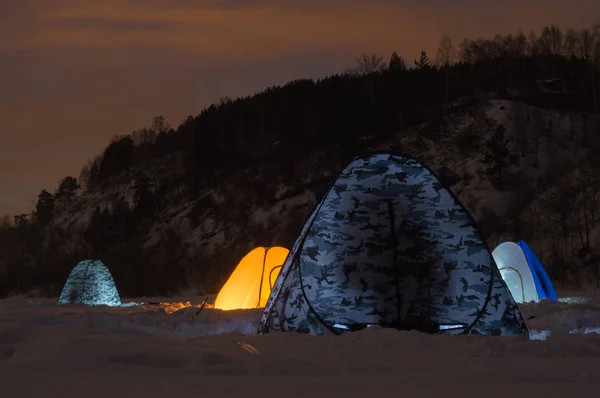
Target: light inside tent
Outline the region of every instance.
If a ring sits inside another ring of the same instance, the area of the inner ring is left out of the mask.
[[[538,294],[534,280],[526,258],[521,247],[517,244],[513,242],[504,242],[494,249],[492,255],[497,265],[502,277],[510,291],[515,301],[520,303],[540,300]]]
[[[265,307],[273,285],[289,252],[288,249],[281,247],[273,247],[269,248],[259,247],[251,251],[242,259],[220,291],[215,300],[214,308],[224,310],[244,309],[261,308]]]

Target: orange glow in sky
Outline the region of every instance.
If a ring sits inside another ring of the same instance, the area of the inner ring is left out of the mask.
[[[600,0],[484,0],[421,0],[301,0],[179,0],[1,0],[0,6],[0,214],[30,211],[40,189],[54,190],[59,179],[67,175],[78,175],[82,165],[105,148],[112,136],[127,133],[150,124],[152,116],[163,114],[174,128],[188,115],[199,113],[203,107],[225,96],[245,95],[300,77],[315,78],[342,71],[353,64],[353,57],[365,52],[382,54],[387,60],[394,50],[410,61],[418,57],[422,48],[433,56],[441,35],[449,34],[457,44],[464,37],[489,37],[499,33],[539,31],[542,26],[554,23],[562,27],[582,28],[597,23],[593,18],[600,15]]]

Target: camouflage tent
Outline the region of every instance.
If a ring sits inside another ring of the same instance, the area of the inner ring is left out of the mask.
[[[71,272],[67,279],[58,301],[59,304],[76,304],[117,306],[121,305],[121,300],[118,292],[110,272],[102,262],[97,260],[84,260],[77,264]]]
[[[528,334],[520,312],[497,268],[486,245],[477,231],[473,220],[451,191],[445,189],[433,173],[417,161],[403,155],[384,152],[354,159],[344,170],[313,211],[289,254],[269,297],[258,331],[295,331],[312,334],[323,334],[328,331],[338,334],[356,330],[375,324],[403,329],[414,329],[433,333],[503,335]]]

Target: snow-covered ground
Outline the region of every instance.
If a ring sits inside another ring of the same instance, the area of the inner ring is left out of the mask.
[[[364,397],[368,395],[397,396],[417,393],[425,397],[456,395],[467,397],[504,397],[508,395],[556,397],[579,394],[596,395],[600,384],[600,335],[594,333],[582,334],[600,328],[600,300],[591,292],[569,292],[561,297],[584,297],[584,302],[526,304],[519,306],[533,331],[530,341],[520,337],[452,336],[431,336],[415,332],[404,332],[376,327],[345,336],[312,337],[293,333],[272,333],[262,336],[254,335],[262,310],[224,311],[205,308],[197,315],[203,297],[184,297],[166,300],[142,298],[131,301],[147,303],[151,301],[189,302],[193,305],[174,312],[164,305],[147,304],[117,308],[68,306],[56,306],[55,300],[14,297],[0,301],[0,398],[39,397],[163,397],[167,396],[222,397],[273,395],[293,396]]]

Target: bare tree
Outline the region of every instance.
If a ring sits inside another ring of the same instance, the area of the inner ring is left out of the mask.
[[[545,55],[561,55],[563,52],[564,37],[562,32],[560,28],[555,25],[543,27],[540,37],[538,38],[538,42],[541,53]]]
[[[469,65],[473,65],[477,60],[476,54],[475,43],[471,40],[465,37],[460,43],[458,47],[458,60]]]
[[[471,70],[469,74],[471,78],[471,88],[475,93],[476,89],[475,76],[473,72],[473,65],[477,62],[479,57],[477,43],[467,38],[464,38],[459,45],[458,50],[458,60],[468,65]]]
[[[157,135],[156,130],[147,128],[142,128],[135,131],[131,133],[131,137],[133,141],[136,146],[147,143],[152,143],[156,141],[156,137]],[[165,131],[167,130],[159,130],[159,132]]]
[[[165,133],[171,130],[171,127],[164,116],[154,116],[152,120],[151,126],[136,130],[130,134],[131,137],[135,145],[154,143],[156,141],[156,137],[161,133]]]
[[[543,27],[541,34],[537,40],[539,55],[558,56],[563,54],[564,44],[564,36],[560,28],[555,25]],[[556,62],[555,58],[551,58],[550,66],[550,72],[555,75],[556,72]]]
[[[497,35],[495,38],[493,43],[494,47],[494,52],[497,53],[502,60],[501,62],[505,64],[508,71],[508,86],[512,85],[513,75],[517,67],[517,59],[525,56],[527,52],[527,38],[521,31],[516,35],[509,34],[505,36]]]
[[[527,37],[520,30],[517,35],[510,34],[503,37],[505,56],[512,57],[516,58],[525,56],[527,52]]]
[[[438,67],[446,67],[450,66],[454,64],[456,60],[457,54],[456,50],[451,39],[448,35],[444,35],[441,40],[436,54],[436,62]]]
[[[596,71],[600,69],[600,25],[595,25],[593,28],[592,39],[593,47],[592,45],[593,50],[592,54],[593,64],[591,67],[592,84],[593,94],[593,112],[598,112],[597,102],[596,87],[595,79]]]
[[[0,228],[5,228],[3,229],[10,228],[14,225],[13,224],[10,215],[6,214],[1,217],[0,218]]]
[[[569,29],[565,35],[564,46],[564,53],[566,57],[571,58],[579,58],[579,49],[581,45],[581,33],[573,29]]]
[[[439,46],[437,50],[436,59],[437,66],[444,69],[445,79],[445,103],[449,102],[448,101],[449,83],[449,67],[455,63],[457,58],[457,53],[456,49],[453,44],[451,39],[448,35],[444,35],[441,40]]]
[[[580,38],[578,42],[577,57],[586,61],[591,62],[596,42],[596,32],[593,31],[585,27],[579,34]]]
[[[595,70],[595,66],[597,66],[596,58],[600,56],[600,30],[597,26],[592,29],[583,29],[580,33],[579,47],[578,52],[578,57],[585,61],[589,66],[592,86],[593,100],[592,111],[597,113],[597,98],[596,93]]]
[[[152,120],[152,125],[151,130],[157,135],[168,131],[172,128],[166,120],[164,116],[155,116]]]
[[[347,69],[346,73],[356,76],[363,76],[367,77],[363,81],[370,103],[372,107],[375,105],[375,89],[376,83],[374,74],[386,70],[387,66],[382,57],[376,54],[363,54],[355,59],[357,63],[355,67]]]
[[[365,75],[373,73],[378,72],[384,71],[387,67],[383,57],[376,54],[367,54],[365,53],[360,56],[355,58],[357,64],[355,67],[347,69],[346,73],[354,75]]]
[[[472,63],[479,62],[492,61],[503,55],[502,52],[502,47],[501,36],[496,36],[493,40],[485,39],[478,39],[474,41],[470,40],[465,40],[459,45],[461,58],[465,55],[469,55]]]
[[[78,179],[78,180],[80,184],[84,189],[87,187],[90,176],[91,168],[94,163],[93,159],[88,161],[82,168],[79,174]]]

